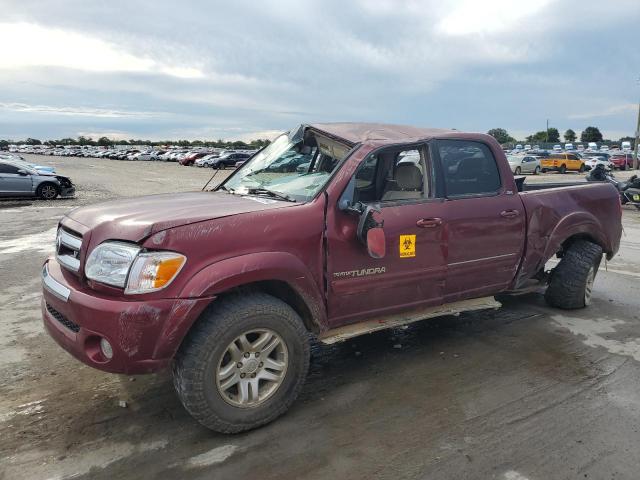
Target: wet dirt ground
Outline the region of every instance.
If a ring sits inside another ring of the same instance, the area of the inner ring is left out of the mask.
[[[60,173],[70,175],[79,188],[78,198],[48,202],[34,200],[0,201],[0,475],[0,479],[196,479],[257,478],[266,479],[321,478],[381,479],[636,479],[640,477],[640,304],[640,212],[624,208],[624,234],[620,254],[599,271],[591,308],[569,312],[550,309],[539,294],[502,298],[501,310],[446,317],[358,338],[333,346],[314,345],[310,374],[300,398],[286,415],[260,430],[232,436],[211,433],[191,419],[177,400],[168,374],[132,377],[106,374],[77,363],[44,333],[39,310],[41,263],[52,252],[57,220],[69,209],[105,199],[164,192],[200,189],[212,171],[163,163],[46,157],[31,157],[34,162],[55,165]],[[582,175],[545,175],[527,181],[577,181]]]

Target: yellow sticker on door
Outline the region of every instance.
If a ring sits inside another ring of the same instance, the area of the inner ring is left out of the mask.
[[[399,250],[400,258],[408,258],[416,256],[416,247],[415,243],[416,239],[416,235],[400,235],[399,246]]]

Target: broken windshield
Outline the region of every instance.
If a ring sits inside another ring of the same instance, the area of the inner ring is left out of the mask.
[[[349,147],[316,133],[302,131],[298,129],[288,134],[284,134],[275,139],[272,143],[253,157],[238,170],[221,188],[231,193],[243,195],[262,195],[294,201],[309,201],[324,186],[339,163],[348,153]]]

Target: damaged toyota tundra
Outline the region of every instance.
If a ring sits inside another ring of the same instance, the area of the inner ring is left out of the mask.
[[[588,306],[602,257],[611,259],[619,249],[622,213],[618,194],[609,183],[530,190],[514,177],[500,145],[489,135],[381,124],[304,124],[278,137],[213,190],[118,200],[75,209],[60,220],[55,255],[44,262],[42,313],[47,331],[64,349],[86,364],[106,372],[140,374],[171,368],[177,394],[190,414],[209,429],[229,433],[251,429],[274,420],[291,406],[305,382],[310,359],[310,338],[330,343],[432,317],[500,307],[494,295],[542,290],[549,305],[567,310]]]

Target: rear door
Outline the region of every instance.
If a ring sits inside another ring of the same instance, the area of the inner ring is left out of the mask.
[[[438,140],[432,150],[441,167],[445,200],[442,213],[447,249],[447,272],[444,291],[444,303],[495,293],[508,287],[515,275],[522,253],[525,231],[525,213],[519,196],[502,181],[499,166],[490,148],[482,142],[463,140]]]
[[[28,195],[32,193],[32,184],[31,175],[20,175],[18,172],[21,168],[11,164],[0,162],[0,194],[5,196],[24,195]]]
[[[358,216],[336,209],[328,213],[328,252],[327,267],[329,323],[334,327],[376,315],[415,307],[441,304],[442,300],[446,267],[445,263],[446,247],[441,213],[443,200],[435,198],[432,182],[431,165],[425,144],[409,148],[378,151],[365,158],[355,175],[355,190],[354,201],[379,206],[386,240],[386,254],[384,258],[374,259],[368,255],[366,247],[356,239]]]

